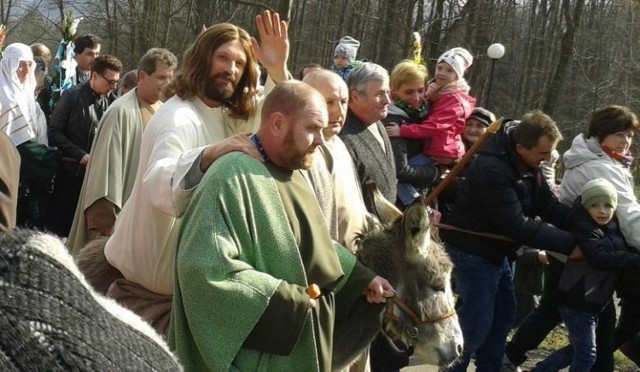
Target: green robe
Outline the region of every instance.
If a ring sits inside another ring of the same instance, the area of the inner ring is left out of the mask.
[[[271,164],[267,166],[244,154],[232,153],[221,158],[210,167],[192,198],[183,220],[176,260],[177,266],[169,341],[186,370],[301,371],[331,370],[331,336],[336,305],[334,294],[339,292],[340,308],[349,308],[360,296],[374,274],[356,262],[355,257],[343,247],[331,241],[316,200],[299,172],[286,171]],[[315,310],[309,310],[306,289],[310,282],[320,285],[323,293]]]

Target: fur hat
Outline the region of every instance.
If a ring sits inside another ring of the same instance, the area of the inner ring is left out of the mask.
[[[473,58],[469,51],[465,49],[460,47],[455,48],[451,49],[441,55],[436,63],[445,62],[451,66],[455,71],[459,80],[463,78],[465,70],[473,64]]]
[[[348,61],[353,62],[356,58],[357,52],[360,45],[360,42],[353,38],[349,36],[345,36],[340,39],[339,43],[335,49],[334,56],[338,56],[338,55],[347,57]]]
[[[476,107],[474,109],[469,117],[469,119],[474,119],[476,120],[487,127],[496,120],[496,119],[494,114],[488,110],[481,107]]]
[[[598,178],[588,182],[583,186],[581,194],[581,202],[585,209],[586,209],[599,202],[604,202],[610,204],[615,210],[617,207],[617,192],[614,186],[608,181],[602,178]]]

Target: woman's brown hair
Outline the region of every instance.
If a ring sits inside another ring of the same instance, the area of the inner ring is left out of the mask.
[[[587,138],[596,137],[600,143],[602,142],[606,136],[631,129],[635,132],[637,132],[639,128],[639,124],[637,116],[627,107],[615,105],[611,105],[600,109],[593,113],[587,129],[586,136]]]

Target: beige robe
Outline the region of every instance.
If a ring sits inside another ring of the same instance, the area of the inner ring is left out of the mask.
[[[10,138],[0,131],[0,225],[0,233],[7,233],[15,227],[16,221],[16,208],[19,176],[20,164],[21,163],[19,154]]]
[[[343,141],[337,136],[333,136],[330,140],[326,141],[326,146],[330,153],[333,159],[333,168],[331,172],[333,179],[337,212],[338,236],[338,242],[346,247],[354,253],[356,249],[355,240],[365,227],[368,212],[365,206],[361,192],[361,188],[357,177],[352,159]]]
[[[84,180],[67,245],[71,253],[75,256],[90,240],[86,214],[87,210],[98,201],[104,200],[108,203],[113,205],[116,213],[120,211],[125,202],[130,196],[138,167],[140,146],[144,126],[142,120],[139,102],[136,93],[138,89],[134,89],[115,101],[104,114],[99,124],[92,148],[92,156]]]

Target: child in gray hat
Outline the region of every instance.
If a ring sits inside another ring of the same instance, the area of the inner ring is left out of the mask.
[[[357,52],[360,45],[360,42],[349,36],[343,36],[340,40],[334,51],[334,55],[333,64],[330,68],[331,71],[335,72],[345,79],[351,71],[353,69],[360,66],[362,62],[356,60]]]
[[[582,189],[581,196],[574,205],[576,216],[574,231],[575,241],[584,254],[584,259],[567,261],[561,275],[559,287],[559,312],[568,329],[570,345],[555,352],[537,365],[531,371],[557,371],[570,365],[570,371],[588,371],[596,361],[596,348],[595,331],[599,314],[612,299],[619,270],[636,269],[640,268],[640,255],[628,252],[628,247],[619,229],[615,213],[617,206],[617,191],[609,181],[601,178],[587,182]],[[612,347],[604,347],[612,350]]]

